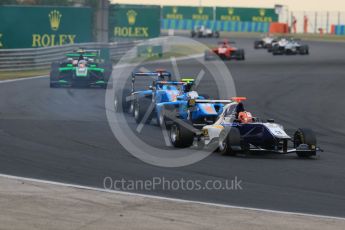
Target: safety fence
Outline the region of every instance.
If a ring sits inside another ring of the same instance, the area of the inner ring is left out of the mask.
[[[38,48],[14,49],[0,49],[0,71],[6,71],[29,70],[42,69],[49,68],[52,62],[60,60],[64,57],[65,54],[79,48],[92,49],[108,49],[111,60],[116,61],[120,59],[123,55],[137,44],[140,42],[138,41],[120,41],[122,42],[104,43],[86,43],[67,45],[50,47]]]
[[[345,24],[345,12],[323,11],[325,12],[311,11],[292,11],[287,16],[287,12],[283,12],[280,18],[280,22],[288,22],[291,27],[291,32],[302,33],[319,33],[328,34],[345,35],[345,31],[342,30],[341,26]]]

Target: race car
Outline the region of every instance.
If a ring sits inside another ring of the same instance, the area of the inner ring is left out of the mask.
[[[272,46],[272,43],[276,41],[277,38],[272,36],[268,36],[264,37],[259,40],[254,41],[254,49],[266,48],[266,49]]]
[[[100,50],[91,50],[79,49],[71,53],[67,53],[65,58],[60,61],[52,63],[51,67],[50,76],[50,87],[52,88],[65,86],[72,87],[89,87],[94,86],[104,88],[106,88],[112,71],[112,63],[100,59]]]
[[[284,55],[282,54],[291,55],[299,54],[302,55],[308,55],[309,53],[309,46],[301,43],[299,39],[289,38],[283,38],[276,42],[278,43],[272,44],[272,54],[275,55]]]
[[[219,31],[215,31],[211,29],[207,28],[204,26],[195,26],[193,30],[191,32],[191,37],[205,38],[206,37],[214,37],[219,38],[220,34]]]
[[[157,81],[172,81],[172,74],[164,69],[156,69],[155,71],[145,72],[132,72],[131,77],[131,89],[127,92],[128,91],[114,88],[117,93],[114,100],[115,109],[117,112],[126,111],[130,114],[134,115],[134,104],[137,99],[138,95],[144,95],[148,94],[148,95],[152,94],[154,88],[153,83]],[[145,77],[145,84],[139,90],[137,87],[137,78],[144,80]],[[150,84],[146,84],[147,80],[151,80]]]
[[[188,147],[194,144],[216,149],[223,155],[235,155],[239,153],[256,152],[267,152],[283,154],[296,153],[298,157],[302,158],[315,156],[318,151],[323,151],[317,145],[316,137],[313,131],[309,129],[297,129],[292,138],[287,134],[282,125],[275,123],[273,119],[262,121],[258,118],[252,116],[252,114],[244,109],[243,101],[247,99],[244,97],[235,97],[230,100],[214,101],[215,103],[224,102],[225,106],[215,122],[212,124],[206,125],[199,131],[194,128],[194,123],[187,119],[183,120],[176,119],[170,130],[170,139],[173,146],[178,147]],[[189,104],[207,103],[212,103],[211,100],[196,100]],[[180,122],[184,121],[187,125]]]
[[[205,61],[217,59],[217,57],[218,57],[223,60],[233,60],[231,59],[240,60],[245,60],[245,53],[243,49],[240,49],[233,46],[231,45],[235,44],[234,42],[230,42],[230,41],[225,40],[223,41],[218,42],[218,47],[211,50],[206,50],[204,54],[204,59]]]
[[[150,91],[140,91],[135,94],[134,105],[134,117],[137,123],[144,122],[148,124],[155,117],[159,126],[163,127],[169,127],[170,123],[168,122],[170,121],[169,116],[166,115],[169,113],[174,113],[187,104],[189,99],[203,99],[203,96],[199,96],[197,92],[191,90],[194,80],[190,79],[183,79],[180,81],[155,81],[152,86]]]
[[[267,52],[271,53],[273,51],[273,47],[279,44],[280,41],[289,40],[293,39],[292,37],[288,36],[281,36],[274,38],[271,42],[266,45]]]

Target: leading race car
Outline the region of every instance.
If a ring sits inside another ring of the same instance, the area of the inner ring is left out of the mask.
[[[313,131],[309,129],[298,129],[291,138],[285,131],[282,125],[276,123],[271,119],[264,122],[257,118],[252,116],[249,112],[245,111],[242,101],[246,99],[242,97],[236,97],[231,100],[223,100],[222,102],[226,104],[218,118],[213,124],[206,125],[199,131],[195,131],[193,123],[188,120],[184,120],[188,125],[182,123],[177,119],[170,129],[170,140],[174,147],[190,147],[195,141],[197,145],[213,147],[217,149],[223,154],[237,155],[237,153],[256,152],[269,152],[282,154],[295,153],[300,157],[310,157],[316,155],[317,151],[323,151],[317,145],[316,137]],[[195,102],[189,104],[210,103],[213,101],[201,100],[202,101],[195,100]],[[217,104],[221,101],[215,101]]]
[[[282,39],[278,41],[279,42],[273,44],[272,49],[272,54],[275,55],[284,55],[282,54],[291,55],[299,54],[302,55],[308,55],[309,53],[309,46],[305,44],[302,44],[300,40],[299,39],[289,38],[282,38]]]
[[[211,50],[206,50],[204,54],[204,60],[206,61],[210,60],[214,60],[218,57],[223,60],[233,60],[231,59],[240,60],[245,60],[245,53],[243,49],[240,49],[233,46],[234,42],[230,42],[230,41],[225,40],[223,41],[218,42],[218,47]]]
[[[209,37],[214,37],[219,38],[220,35],[218,31],[213,30],[204,26],[195,26],[193,30],[191,32],[191,37],[196,37],[200,38]]]
[[[99,87],[106,88],[112,71],[112,66],[111,62],[101,61],[100,54],[100,50],[91,50],[79,49],[71,53],[66,53],[66,58],[60,61],[52,63],[51,67],[50,76],[50,87],[52,88],[64,86],[72,87],[77,86],[87,87],[91,86],[95,86]]]

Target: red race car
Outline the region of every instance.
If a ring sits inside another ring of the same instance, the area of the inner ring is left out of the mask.
[[[233,59],[238,60],[245,60],[245,53],[243,49],[241,49],[231,46],[236,43],[225,40],[223,41],[218,42],[218,47],[211,50],[206,50],[205,53],[204,57],[205,61],[209,60],[213,60],[216,59],[217,55],[220,59],[225,60],[229,60]]]

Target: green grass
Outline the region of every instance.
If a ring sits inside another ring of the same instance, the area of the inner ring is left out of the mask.
[[[343,36],[327,34],[322,35],[318,34],[274,34],[277,36],[289,36],[299,38],[303,40],[310,41],[318,41],[337,42],[345,42],[345,36]],[[230,37],[239,38],[243,37],[252,38],[260,38],[261,35],[262,37],[262,33],[243,33],[225,32],[221,32],[221,37],[224,38]]]
[[[187,56],[196,54],[200,54],[204,52],[205,48],[205,46],[201,44],[199,45],[195,44],[191,46],[185,45],[171,45],[169,51],[163,52],[162,56],[160,57],[155,56],[149,57],[137,57],[130,59],[124,62],[132,63],[145,62],[150,62],[160,60],[166,60],[172,58],[170,57],[175,57],[175,58]]]
[[[43,69],[41,70],[34,70],[16,71],[0,71],[0,80],[4,80],[22,78],[38,76],[47,75],[49,74],[49,70],[47,69]]]

